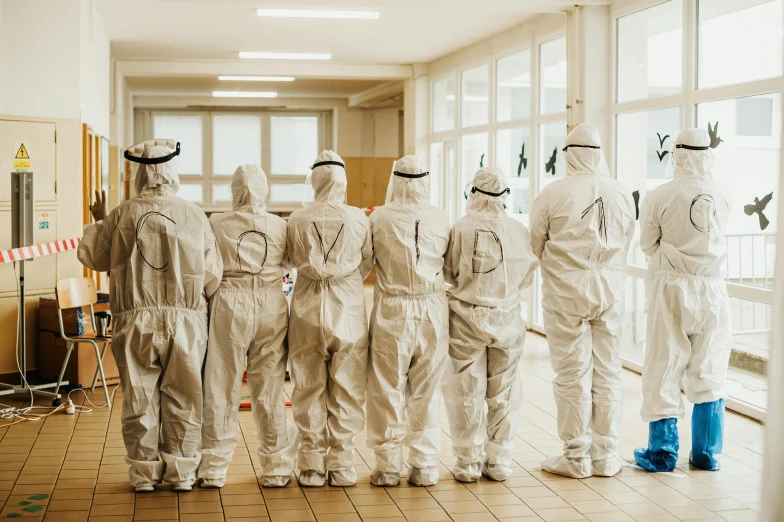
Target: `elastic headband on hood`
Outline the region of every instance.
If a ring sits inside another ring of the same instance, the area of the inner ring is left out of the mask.
[[[499,197],[504,195],[505,194],[510,194],[511,192],[510,188],[507,188],[500,192],[496,193],[488,192],[483,190],[476,187],[472,187],[471,192],[474,193],[478,192],[492,197]]]
[[[124,158],[130,161],[141,164],[148,165],[153,165],[165,163],[169,161],[180,154],[181,150],[181,146],[180,142],[177,142],[175,151],[170,154],[166,156],[155,158],[147,158],[130,155],[130,150],[126,150],[124,154]]]
[[[683,144],[677,144],[676,143],[675,148],[679,149],[683,149],[697,151],[706,151],[710,149],[710,146],[694,146]]]
[[[318,162],[312,165],[311,170],[321,166],[337,166],[341,167],[345,169],[345,165],[343,163],[336,161],[321,161],[323,162]]]
[[[570,144],[565,146],[562,150],[564,153],[568,148],[573,147],[583,148],[594,149],[601,149],[601,147],[599,146],[586,145],[576,144]]]
[[[408,179],[415,179],[422,178],[429,175],[429,172],[426,172],[418,174],[411,174],[395,171],[392,173],[396,176]]]

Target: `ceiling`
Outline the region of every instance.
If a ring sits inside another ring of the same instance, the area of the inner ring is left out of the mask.
[[[520,23],[540,12],[558,12],[575,1],[565,0],[371,0],[256,0],[102,0],[96,4],[112,41],[112,56],[118,58],[153,59],[221,60],[236,59],[238,51],[258,51],[331,53],[335,62],[350,63],[405,64],[430,61]],[[299,8],[377,10],[382,14],[378,20],[330,20],[259,18],[254,11],[260,8]],[[596,0],[582,3],[601,3]]]
[[[252,82],[220,81],[214,76],[191,76],[187,77],[130,77],[126,79],[129,88],[137,94],[162,94],[195,96],[200,95],[210,95],[212,91],[276,91],[279,97],[325,97],[346,98],[380,85],[384,81],[360,80],[330,80],[298,79],[293,82]]]

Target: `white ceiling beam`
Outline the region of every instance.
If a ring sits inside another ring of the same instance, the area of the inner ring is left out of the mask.
[[[365,64],[349,64],[328,62],[324,63],[258,60],[226,61],[176,61],[142,60],[117,60],[118,72],[125,77],[157,77],[243,75],[291,76],[297,78],[369,80],[401,80],[411,78],[413,68],[409,65]]]
[[[390,81],[356,94],[349,97],[348,106],[352,108],[370,105],[387,100],[403,93],[404,87],[403,82],[399,81]]]

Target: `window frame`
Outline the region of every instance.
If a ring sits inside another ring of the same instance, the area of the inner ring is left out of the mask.
[[[680,108],[680,129],[690,128],[696,125],[699,104],[777,93],[784,93],[784,76],[702,89],[698,88],[698,41],[699,35],[698,0],[682,0],[682,25],[683,37],[682,60],[682,87],[681,94],[618,102],[618,30],[620,18],[663,4],[670,0],[642,0],[624,5],[614,5],[611,9],[611,23],[612,31],[611,48],[612,64],[611,68],[612,102],[611,106],[612,124],[612,139],[614,150],[612,165],[613,176],[617,179],[618,129],[618,115],[671,108]],[[773,290],[727,281],[728,293],[730,297],[769,305],[773,303]],[[727,396],[727,406],[738,412],[759,420],[765,420],[766,411],[758,406]],[[647,270],[647,266],[629,264],[628,270],[629,277],[644,280]],[[624,367],[642,373],[642,363],[621,355]]]
[[[202,184],[202,202],[200,206],[206,213],[231,211],[231,203],[213,203],[213,185],[231,183],[231,176],[213,174],[213,117],[218,116],[256,116],[260,118],[261,130],[261,167],[267,175],[268,185],[304,184],[308,174],[289,174],[271,175],[271,117],[318,117],[318,150],[313,153],[314,160],[320,151],[326,149],[331,141],[330,128],[332,115],[330,111],[298,110],[228,110],[222,109],[209,111],[182,109],[149,109],[141,111],[142,130],[145,140],[154,139],[154,116],[171,116],[194,115],[202,117],[202,172],[201,176],[187,175],[179,175],[181,184]],[[301,202],[272,203],[270,199],[271,188],[267,197],[267,210],[271,212],[288,212],[300,207]],[[177,139],[170,136],[166,138]]]

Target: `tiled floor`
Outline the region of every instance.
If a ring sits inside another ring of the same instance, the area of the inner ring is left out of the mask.
[[[118,522],[134,520],[164,520],[197,521],[348,522],[360,520],[431,522],[446,520],[478,522],[497,520],[533,521],[656,522],[707,520],[752,521],[759,517],[763,426],[738,415],[728,413],[722,471],[714,473],[693,470],[688,463],[689,440],[688,423],[681,423],[681,465],[675,473],[651,475],[629,466],[614,478],[567,479],[541,472],[538,464],[545,457],[562,451],[557,438],[551,387],[552,372],[546,353],[546,340],[529,333],[522,371],[525,399],[515,452],[517,465],[513,478],[501,484],[485,481],[465,485],[455,481],[448,470],[452,460],[446,418],[442,418],[443,431],[441,480],[437,486],[425,489],[408,486],[404,481],[396,488],[378,488],[368,484],[373,454],[365,448],[364,432],[357,440],[361,459],[358,469],[360,483],[350,488],[299,488],[295,480],[285,489],[261,489],[258,484],[253,423],[248,411],[239,415],[243,436],[229,472],[228,485],[220,491],[199,489],[179,495],[166,486],[153,493],[135,494],[129,485],[120,430],[120,392],[111,413],[104,410],[70,416],[61,411],[39,422],[26,422],[0,431],[0,517],[67,522],[71,521]],[[648,427],[639,420],[640,377],[625,370],[621,455],[631,460],[633,447],[646,443]],[[98,404],[104,399],[100,392],[90,396]],[[10,403],[6,396],[0,402]]]

